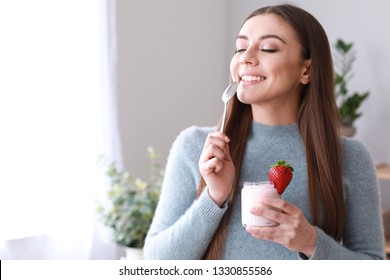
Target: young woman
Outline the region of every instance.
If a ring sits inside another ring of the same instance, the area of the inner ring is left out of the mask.
[[[262,8],[255,11],[244,21],[236,40],[236,50],[230,65],[231,79],[239,83],[236,96],[230,103],[225,132],[221,133],[217,128],[206,128],[192,127],[183,131],[176,140],[169,155],[160,201],[146,241],[144,252],[146,258],[169,259],[384,259],[384,241],[377,178],[372,160],[366,148],[358,141],[338,136],[338,112],[334,97],[333,68],[328,39],[320,23],[311,15],[300,8],[289,5],[280,5]],[[281,209],[276,211],[261,207],[251,209],[252,213],[276,221],[280,225],[273,227],[243,227],[241,223],[241,190],[244,181],[265,181],[271,164],[282,159],[294,165],[293,179],[281,198],[263,200],[261,204]]]

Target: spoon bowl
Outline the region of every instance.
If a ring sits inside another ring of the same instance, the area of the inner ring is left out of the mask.
[[[224,110],[222,123],[221,127],[220,132],[224,132],[224,128],[226,115],[227,105],[230,99],[235,95],[238,85],[238,83],[237,82],[233,82],[226,88],[222,95],[222,100],[224,103]]]
[[[233,82],[226,88],[222,96],[222,100],[225,104],[226,103],[235,95],[238,85],[238,83],[237,82]]]

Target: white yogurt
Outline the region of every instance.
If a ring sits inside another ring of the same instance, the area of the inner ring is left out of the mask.
[[[250,226],[264,227],[265,226],[277,226],[278,223],[263,217],[254,215],[255,214],[250,213],[250,208],[262,206],[260,201],[262,197],[280,198],[280,196],[277,192],[272,183],[266,181],[264,182],[244,182],[243,188],[241,192],[242,202],[242,225],[245,227],[249,225]]]

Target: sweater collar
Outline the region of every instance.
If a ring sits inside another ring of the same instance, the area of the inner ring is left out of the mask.
[[[261,136],[275,136],[277,135],[282,137],[285,136],[293,134],[300,134],[299,131],[297,123],[285,125],[268,125],[252,120],[251,129],[251,133],[254,137]]]

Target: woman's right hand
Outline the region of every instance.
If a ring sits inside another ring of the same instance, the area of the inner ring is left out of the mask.
[[[230,139],[223,133],[217,131],[209,134],[205,142],[204,147],[199,162],[199,169],[209,189],[209,195],[220,207],[225,202],[231,192],[235,176],[235,168],[230,155],[229,146]]]

